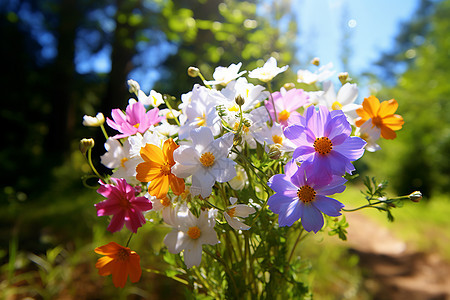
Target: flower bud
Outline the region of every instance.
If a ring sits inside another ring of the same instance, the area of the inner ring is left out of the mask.
[[[242,136],[238,134],[237,133],[234,137],[233,141],[233,145],[236,146],[240,145],[242,142]]]
[[[283,86],[287,91],[295,88],[295,84],[293,83],[285,83]]]
[[[238,95],[235,99],[235,101],[237,105],[241,106],[245,103],[245,99],[240,95]]]
[[[338,77],[342,85],[343,85],[352,79],[350,77],[349,79],[349,74],[346,72],[342,72],[338,74]]]
[[[216,110],[219,116],[222,117],[226,116],[227,115],[225,106],[223,105],[217,105],[216,108]]]
[[[412,192],[409,196],[410,200],[414,202],[419,202],[422,198],[422,193],[419,191],[416,191]]]
[[[316,65],[314,66],[319,66],[320,64],[320,59],[317,57],[316,57],[311,60],[311,64]]]
[[[98,127],[104,124],[105,120],[104,115],[101,113],[99,113],[94,117],[86,115],[83,118],[83,124],[84,126],[93,127]]]
[[[276,160],[280,158],[281,156],[281,152],[278,145],[270,145],[269,148],[269,152],[268,154],[270,159]]]
[[[194,78],[198,76],[199,76],[200,71],[199,70],[197,67],[191,67],[193,66],[189,67],[187,73],[188,71],[188,75],[191,77],[195,77]]]
[[[127,83],[129,87],[129,92],[138,95],[139,89],[140,91],[140,87],[139,83],[132,79],[129,79],[127,82]]]
[[[88,139],[84,138],[80,141],[80,145],[79,145],[81,153],[84,155],[88,152],[87,151],[93,148],[95,144],[94,140],[91,138]]]

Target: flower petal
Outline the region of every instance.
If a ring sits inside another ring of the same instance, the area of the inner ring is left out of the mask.
[[[301,219],[302,224],[305,230],[309,232],[313,230],[316,234],[323,226],[324,222],[322,214],[316,207],[310,204],[308,205],[304,205],[302,218]]]
[[[312,204],[314,206],[326,215],[335,217],[341,215],[340,211],[344,206],[342,203],[334,199],[325,196],[319,195],[318,194]]]
[[[398,104],[396,100],[395,99],[391,99],[391,100],[381,102],[378,114],[379,117],[383,118],[390,115],[394,114],[398,108]]]

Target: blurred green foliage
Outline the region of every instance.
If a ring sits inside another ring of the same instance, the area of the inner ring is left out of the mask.
[[[278,61],[280,65],[293,64],[297,63],[295,56],[295,41],[298,34],[297,26],[291,8],[291,1],[269,1],[251,0],[247,1],[225,0],[207,0],[197,2],[181,0],[170,0],[161,12],[166,19],[167,28],[165,31],[168,38],[177,44],[177,52],[173,55],[169,56],[164,65],[168,73],[156,86],[155,89],[178,97],[192,89],[193,80],[186,80],[186,71],[189,66],[197,66],[207,79],[212,79],[212,74],[216,66],[228,66],[232,63],[243,62],[242,69],[251,70],[262,65],[270,56],[274,56]],[[288,76],[295,78],[291,69],[281,76]]]
[[[380,100],[396,99],[399,104],[398,113],[404,117],[405,123],[402,130],[398,132],[398,137],[392,141],[379,141],[383,151],[366,154],[372,171],[379,177],[388,178],[392,185],[399,194],[406,194],[419,189],[426,197],[436,193],[448,192],[448,185],[450,178],[450,84],[448,80],[450,76],[450,40],[447,35],[450,30],[450,0],[436,2],[423,1],[426,8],[421,7],[417,16],[404,26],[395,49],[402,49],[396,56],[386,55],[378,64],[387,68],[391,72],[397,70],[397,80],[393,82],[390,76],[385,86],[378,92]]]

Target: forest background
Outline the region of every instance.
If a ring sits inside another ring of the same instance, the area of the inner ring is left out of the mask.
[[[210,79],[215,67],[243,61],[243,69],[250,70],[261,65],[271,56],[275,56],[280,65],[291,65],[287,73],[280,75],[279,82],[296,82],[296,70],[310,68],[309,62],[316,54],[297,42],[303,33],[298,24],[292,1],[180,0],[117,0],[113,1],[67,0],[7,0],[0,3],[0,29],[2,68],[2,104],[0,112],[4,130],[0,152],[1,169],[0,212],[0,293],[7,295],[28,295],[48,298],[65,296],[81,297],[101,292],[103,296],[115,295],[116,291],[105,287],[105,281],[96,274],[92,249],[104,241],[103,232],[93,208],[98,199],[96,193],[83,187],[81,177],[90,170],[78,150],[79,139],[86,137],[96,137],[101,141],[101,132],[81,125],[83,115],[94,115],[100,111],[109,117],[111,109],[125,106],[130,96],[126,83],[129,78],[137,80],[144,88],[177,97],[191,90],[198,79],[188,77],[186,71],[189,66],[197,66]],[[391,193],[401,195],[420,189],[425,200],[414,208],[398,211],[398,221],[392,229],[421,249],[440,253],[448,259],[450,235],[448,228],[450,167],[450,59],[450,1],[421,0],[411,18],[400,24],[396,38],[389,49],[382,53],[365,72],[351,73],[350,64],[352,58],[351,33],[346,25],[341,27],[342,50],[339,63],[353,79],[382,100],[394,98],[399,102],[399,114],[403,115],[405,123],[396,140],[381,142],[382,151],[367,154],[356,166],[361,176],[374,175],[380,179],[388,179]],[[145,295],[144,291],[161,297],[169,295],[182,297],[184,288],[172,289],[175,284],[167,280],[152,285],[158,277],[148,273],[139,285],[122,290],[120,295]],[[94,64],[105,55],[110,58],[108,72],[95,72]],[[94,149],[95,164],[101,168],[98,158],[105,151],[99,143]],[[357,190],[362,181],[356,178],[353,188]],[[301,58],[296,54],[303,49],[306,54]],[[422,238],[433,231],[431,239]],[[344,21],[346,12],[344,3],[342,13]],[[359,94],[359,101],[368,96]],[[351,255],[342,250],[341,256]]]

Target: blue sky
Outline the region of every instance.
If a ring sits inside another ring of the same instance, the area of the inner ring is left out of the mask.
[[[419,0],[293,0],[293,7],[298,7],[297,16],[301,32],[299,42],[300,49],[298,56],[303,62],[307,57],[314,56],[319,57],[323,64],[333,62],[338,72],[349,71],[358,74],[369,69],[372,63],[378,59],[382,51],[391,50],[394,45],[394,39],[399,30],[401,21],[409,20],[419,5]],[[350,46],[352,53],[350,60],[350,70],[343,70],[340,61],[341,38],[343,25],[350,31]]]

